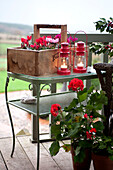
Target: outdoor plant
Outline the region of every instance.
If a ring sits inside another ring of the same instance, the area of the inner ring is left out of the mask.
[[[102,109],[103,104],[107,105],[107,97],[105,96],[105,92],[102,91],[98,92],[94,90],[94,86],[91,86],[88,90],[84,88],[83,81],[75,78],[74,79],[70,81],[68,88],[73,91],[76,92],[76,96],[69,105],[69,106],[64,108],[64,111],[61,107],[59,103],[51,105],[51,113],[55,118],[53,124],[51,125],[52,131],[53,136],[54,134],[55,141],[53,141],[49,150],[51,155],[54,156],[59,152],[60,148],[63,148],[66,152],[70,151],[72,146],[74,148],[75,154],[74,161],[77,162],[83,162],[83,161],[85,157],[85,150],[87,149],[91,150],[94,142],[95,142],[95,139],[100,138],[103,134],[104,125],[103,127],[103,121],[105,121],[105,117],[98,112]],[[68,144],[65,143],[64,138],[70,138],[70,143]]]
[[[94,52],[95,54],[99,54],[107,52],[110,57],[112,57],[113,55],[113,43],[106,44],[104,43],[105,44],[101,43],[92,43],[90,46],[90,51]],[[104,32],[105,31],[111,34],[113,34],[113,18],[111,17],[110,16],[109,20],[107,20],[104,18],[100,18],[100,20],[96,22],[94,22],[95,26],[96,26],[96,30],[100,30],[100,32]]]
[[[32,36],[27,36],[26,40],[25,38],[21,38],[21,48],[24,49],[38,50],[51,49],[57,48],[60,47],[61,39],[61,34],[57,34],[54,38],[50,37],[52,36],[50,35],[46,37],[46,36],[41,37],[37,39],[36,38],[36,43],[32,44],[31,42]],[[70,36],[71,37],[67,38],[67,42],[70,44],[74,44],[76,40],[77,42],[78,38],[74,37],[74,38]]]
[[[95,140],[95,141],[92,148],[93,153],[97,154],[98,155],[105,156],[109,157],[113,162],[113,137],[107,136],[103,136],[105,135],[101,136],[101,138],[96,137]]]

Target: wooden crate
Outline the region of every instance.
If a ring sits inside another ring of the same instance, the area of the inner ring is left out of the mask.
[[[7,51],[7,71],[11,72],[16,73],[24,74],[34,76],[39,76],[52,74],[57,72],[57,67],[56,69],[57,64],[57,60],[56,58],[53,62],[53,56],[57,54],[58,52],[58,50],[57,49],[39,50],[41,51],[33,50],[22,49],[19,47],[15,48],[8,48]],[[61,42],[67,41],[67,25],[36,25],[35,23],[34,28],[34,43],[36,39],[40,37],[40,28],[54,28],[61,29]]]

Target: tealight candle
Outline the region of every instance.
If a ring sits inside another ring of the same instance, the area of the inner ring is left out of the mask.
[[[83,69],[84,64],[81,62],[77,64],[77,68],[79,69]]]

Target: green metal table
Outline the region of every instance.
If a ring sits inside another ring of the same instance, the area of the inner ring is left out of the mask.
[[[39,163],[40,147],[40,143],[41,141],[39,133],[39,119],[40,115],[49,114],[50,114],[50,110],[51,104],[58,103],[60,104],[62,108],[69,105],[70,101],[71,102],[75,95],[76,94],[68,91],[57,93],[56,92],[56,83],[62,83],[71,81],[74,78],[78,78],[84,80],[93,79],[97,78],[97,74],[93,72],[86,73],[82,74],[76,74],[72,73],[71,75],[59,76],[61,75],[54,74],[47,76],[42,76],[36,77],[22,74],[18,74],[9,72],[7,72],[7,78],[6,82],[5,91],[6,103],[10,121],[12,130],[13,138],[13,144],[12,148],[11,157],[13,157],[13,155],[15,148],[15,136],[13,123],[11,113],[9,106],[9,104],[10,104],[21,109],[26,111],[29,113],[30,113],[36,117],[36,121],[37,143],[37,170],[39,169]],[[29,88],[30,90],[32,84],[34,89],[35,89],[37,101],[36,104],[25,104],[21,103],[20,99],[14,100],[8,100],[7,90],[10,78],[14,79],[18,79],[29,82],[30,83]],[[51,94],[42,96],[41,93],[42,89],[47,85],[49,85],[51,89]],[[40,85],[43,84],[45,85],[40,89]]]

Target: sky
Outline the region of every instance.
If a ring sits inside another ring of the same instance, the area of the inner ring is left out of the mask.
[[[103,18],[109,19],[109,17],[113,17],[113,0],[0,0],[0,22],[16,23],[21,24],[29,25],[38,24],[67,24],[67,28],[69,32],[74,33],[79,30],[83,30],[87,33],[98,33],[100,32],[96,31],[94,22],[98,21],[99,19],[105,17]]]

